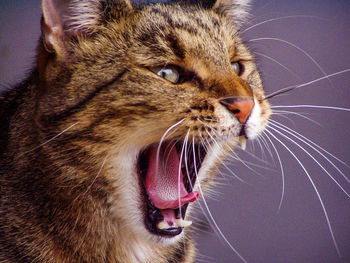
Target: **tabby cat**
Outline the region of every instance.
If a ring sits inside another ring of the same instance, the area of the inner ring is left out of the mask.
[[[195,248],[189,232],[191,207],[213,181],[218,166],[237,144],[244,148],[246,139],[254,139],[265,129],[271,112],[253,57],[238,35],[240,28],[248,16],[249,0],[175,1],[153,4],[132,3],[128,0],[42,0],[42,35],[39,43],[36,66],[27,80],[0,97],[0,156],[0,263],[23,262],[148,262],[157,263],[194,262]]]

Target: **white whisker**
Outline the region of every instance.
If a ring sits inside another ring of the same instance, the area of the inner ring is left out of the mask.
[[[294,44],[289,41],[277,38],[267,37],[263,38],[258,38],[250,40],[248,40],[253,42],[256,41],[267,40],[271,40],[281,42],[291,46],[295,48],[301,52],[309,58],[318,68],[324,76],[325,79],[326,77],[333,88],[334,88],[334,86],[330,79],[330,76],[328,75],[327,74],[317,61],[307,52],[305,50]],[[297,86],[298,88],[302,86]]]
[[[200,202],[197,203],[199,204],[201,211],[202,209],[203,214],[213,230],[214,230],[217,235],[219,235],[219,234],[216,229],[213,225],[211,221],[206,212],[206,211]],[[189,175],[189,171],[187,163],[187,154],[185,154],[185,158],[186,162],[185,161],[186,167],[186,169],[188,180],[192,189],[194,189],[194,185],[192,183],[191,179]],[[195,168],[196,166],[195,151],[194,146],[195,148],[195,144],[194,137],[192,139],[192,148],[194,159],[193,161],[194,163]],[[196,182],[200,180],[197,173],[195,171],[196,181]],[[187,148],[187,144],[186,142],[186,146]],[[196,167],[195,169],[197,169]]]
[[[184,142],[182,146],[182,148],[179,161],[178,174],[178,196],[179,208],[182,206],[181,201],[181,196],[180,192],[181,184],[181,172],[183,156],[185,147],[185,143],[188,139],[189,133],[190,133],[190,129],[189,129],[186,135]],[[182,216],[182,211],[179,209],[180,214],[180,218],[184,218]]]
[[[65,129],[61,132],[45,142],[34,148],[19,155],[19,157],[22,157],[24,155],[34,151],[46,145],[52,141],[59,137],[78,124],[80,122],[77,122],[73,124],[72,125]]]
[[[264,133],[272,146],[275,152],[278,159],[279,164],[281,172],[282,184],[281,198],[279,204],[278,209],[278,213],[280,212],[284,198],[285,192],[285,177],[284,170],[281,158],[280,159],[280,155],[276,147],[270,138],[266,133]]]
[[[323,126],[320,123],[308,117],[307,117],[300,113],[296,112],[287,111],[281,110],[273,110],[272,115],[280,116],[284,114],[289,115],[295,115],[299,117],[303,118],[318,125],[319,126]]]
[[[236,179],[243,183],[246,183],[246,181],[245,181],[237,175],[232,171],[231,170],[224,162],[222,164]],[[218,148],[222,148],[221,147],[212,135],[206,130],[206,131],[208,135],[209,136],[210,136],[213,141],[217,146]],[[219,157],[216,155],[215,153],[216,157]],[[213,150],[212,152],[214,152]]]
[[[275,59],[269,56],[262,53],[258,52],[255,51],[255,54],[257,54],[270,60],[274,62],[282,67],[287,71],[300,80],[302,79],[294,72],[289,68],[284,65]]]
[[[269,155],[271,158],[273,162],[274,163],[275,163],[274,160],[273,155],[271,149],[264,136],[264,133],[262,133],[261,136],[257,137],[260,138],[263,144],[267,150],[269,154]]]
[[[87,189],[82,195],[85,195],[91,188],[97,179],[100,175],[106,162],[108,156],[106,156],[103,161],[101,166],[97,174],[94,178],[92,182]]]
[[[332,106],[314,105],[281,105],[277,106],[271,106],[271,108],[312,108],[323,109],[338,110],[343,111],[350,112],[350,108],[336,107]]]
[[[317,196],[322,208],[324,215],[326,219],[328,228],[333,241],[333,243],[338,254],[341,258],[341,254],[336,241],[331,224],[329,218],[328,214],[323,201],[317,188],[312,178],[307,170],[303,164],[289,148],[271,132],[267,129],[266,132],[268,133],[284,147],[293,157],[298,163],[301,167],[307,176]]]
[[[258,23],[247,28],[242,31],[241,34],[242,34],[252,29],[261,25],[275,21],[287,19],[296,18],[309,18],[320,19],[324,20],[325,19],[316,16],[304,15],[295,15],[291,16],[285,16],[276,18],[272,18]]]
[[[345,166],[349,168],[350,168],[350,166],[346,163],[340,159],[323,148],[311,140],[299,133],[295,131],[287,126],[277,122],[273,120],[269,120],[272,122],[274,122],[289,130],[291,132],[295,134],[301,138],[302,138],[314,146],[330,156]],[[346,176],[346,180],[348,180],[347,178]],[[315,150],[315,151],[319,152],[316,150]]]
[[[236,254],[243,262],[247,263],[247,262],[238,252],[231,244],[227,239],[220,229],[212,215],[208,206],[205,198],[201,187],[200,180],[198,180],[198,186],[200,193],[202,197],[203,202],[207,210],[207,211],[212,223],[213,223],[215,227],[220,234],[220,235],[227,244]],[[197,168],[198,167],[194,166],[195,173],[198,179],[198,173]],[[196,163],[195,154],[194,155],[194,163]]]
[[[181,124],[185,119],[185,118],[181,120],[170,127],[166,130],[161,139],[158,146],[156,158],[156,171],[158,171],[159,155],[161,147],[162,144],[169,132],[173,129]]]
[[[269,123],[273,126],[288,133],[289,134],[298,139],[314,150],[319,154],[326,160],[345,178],[349,184],[350,182],[350,181],[346,176],[332,161],[310,144],[306,141],[301,138],[297,135],[290,131],[282,127],[278,123],[274,122],[275,123]],[[291,141],[295,144],[310,156],[330,177],[342,190],[349,198],[350,196],[345,190],[338,182],[334,177],[330,175],[330,174],[312,155],[297,143],[284,134],[274,129],[275,131],[279,133],[283,136]]]
[[[261,157],[262,159],[267,161],[267,159],[265,151],[263,146],[262,145],[261,140],[260,142],[260,137],[257,137],[256,140],[255,140],[252,142],[256,141],[258,144],[262,155]]]
[[[308,82],[302,84],[289,86],[278,90],[266,96],[266,98],[270,98],[284,91],[287,91],[304,87],[320,81],[326,79],[328,79],[329,81],[330,77],[331,77],[349,72],[350,72],[350,69],[346,69],[341,71],[340,71],[330,74],[324,76]],[[330,109],[342,109],[348,111],[350,111],[350,109],[341,108],[335,107],[330,107]]]

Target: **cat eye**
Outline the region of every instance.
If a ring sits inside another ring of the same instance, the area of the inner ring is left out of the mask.
[[[243,68],[240,62],[232,62],[231,64],[232,68],[238,76],[241,76],[243,72]]]
[[[178,84],[180,80],[180,74],[178,70],[173,66],[168,66],[164,67],[160,67],[150,68],[150,70],[159,76],[168,81],[174,84]]]

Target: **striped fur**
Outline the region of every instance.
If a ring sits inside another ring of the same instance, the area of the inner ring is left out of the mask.
[[[247,1],[205,1],[201,4],[185,2],[132,5],[128,0],[114,0],[68,1],[43,0],[42,36],[38,49],[37,64],[27,80],[0,97],[1,134],[0,139],[0,263],[49,262],[189,263],[195,260],[195,248],[188,230],[176,238],[164,239],[149,233],[144,226],[143,198],[136,169],[138,155],[143,148],[160,140],[167,129],[182,119],[186,119],[171,136],[185,138],[187,130],[194,141],[209,137],[205,132],[209,124],[222,138],[222,143],[235,144],[237,135],[236,121],[219,102],[220,97],[242,95],[249,88],[261,110],[256,112],[256,124],[263,129],[270,114],[268,102],[262,99],[264,94],[259,74],[254,63],[254,58],[237,34],[239,26],[247,14]],[[150,67],[175,65],[187,72],[191,79],[176,85],[166,81],[150,71]],[[216,150],[207,157],[198,178],[206,187],[214,178],[216,167],[224,158],[224,152]],[[231,61],[242,61],[245,71],[241,77],[232,73]],[[252,129],[249,136],[254,137],[259,133]]]

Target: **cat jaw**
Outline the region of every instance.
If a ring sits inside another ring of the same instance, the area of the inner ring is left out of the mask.
[[[156,246],[162,247],[175,245],[186,237],[188,229],[184,228],[182,232],[176,236],[170,237],[160,236],[150,232],[145,225],[144,195],[143,197],[142,184],[138,170],[138,162],[140,154],[149,144],[142,144],[140,140],[137,144],[123,142],[124,148],[119,147],[109,160],[106,166],[106,176],[112,183],[115,190],[115,195],[110,197],[110,201],[113,205],[111,210],[116,220],[116,228],[118,233],[129,233],[125,237],[124,243],[129,243],[131,239],[137,244],[152,244]],[[217,167],[225,160],[227,153],[232,151],[239,143],[240,125],[236,118],[224,107],[216,100],[208,100],[209,104],[213,105],[214,109],[214,116],[220,121],[217,124],[218,129],[216,134],[212,133],[211,137],[203,133],[211,142],[211,146],[206,148],[208,151],[202,164],[198,172],[198,177],[193,189],[201,194],[205,194],[212,184],[214,184],[215,175],[218,171]],[[258,100],[254,97],[255,105],[245,125],[245,135],[248,140],[252,140],[258,137],[262,132],[267,123],[266,119],[262,118],[262,110]],[[189,203],[186,219],[191,220],[191,213],[194,205]],[[178,125],[190,126],[188,118]],[[187,133],[188,137],[192,136],[198,136],[195,132]],[[119,241],[123,240],[123,234],[119,234]],[[144,140],[149,143],[154,139]],[[142,134],[148,134],[143,129]],[[138,136],[133,135],[133,139]]]

